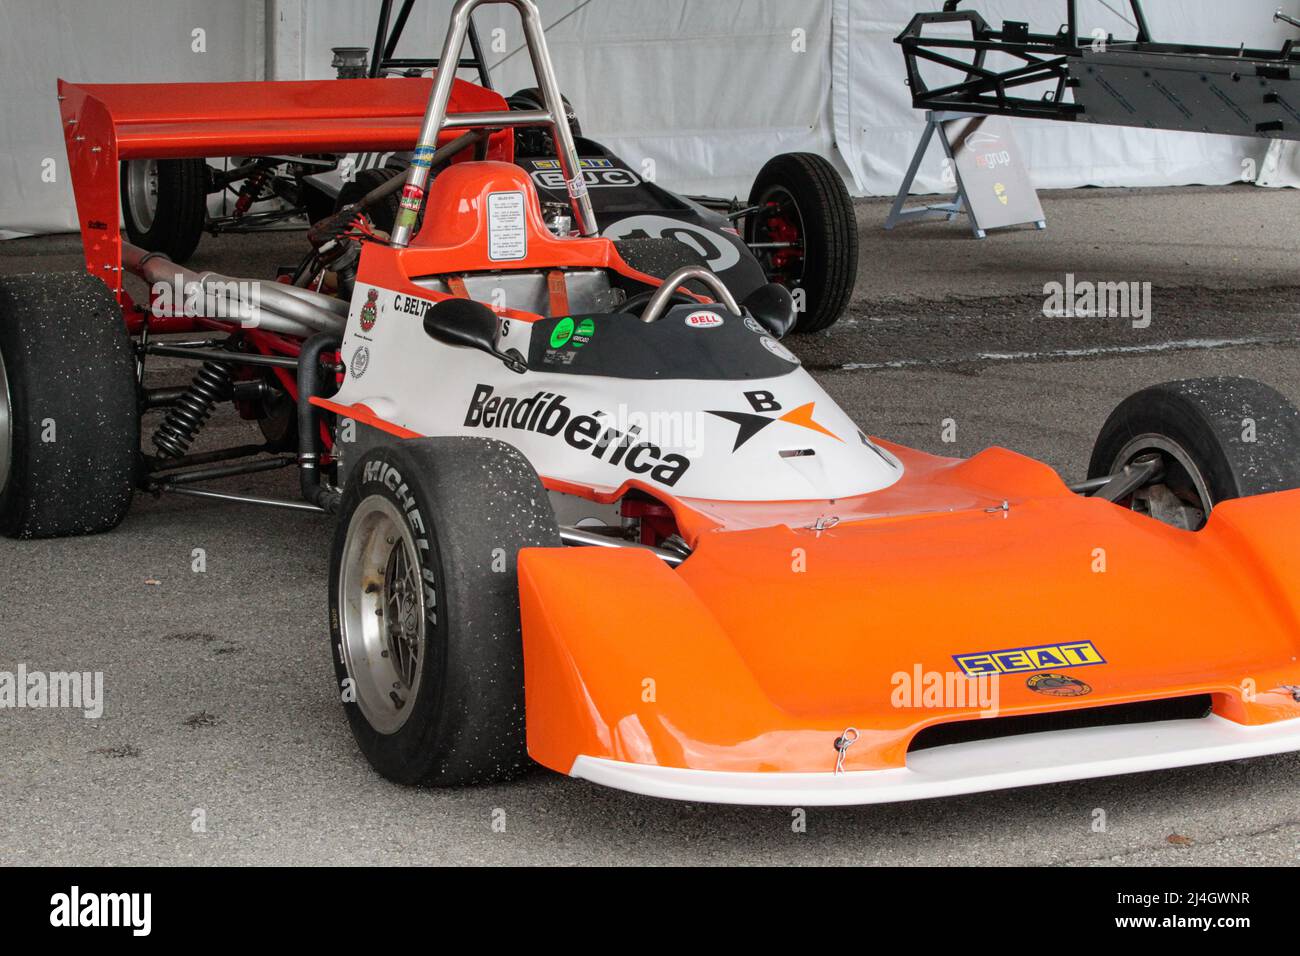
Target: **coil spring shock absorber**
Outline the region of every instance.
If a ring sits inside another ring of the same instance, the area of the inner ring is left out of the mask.
[[[216,403],[232,395],[232,372],[227,364],[210,360],[204,363],[195,376],[189,388],[167,415],[152,437],[152,442],[163,458],[182,458],[209,417]]]
[[[238,195],[233,211],[232,218],[237,219],[242,218],[257,199],[265,185],[270,180],[270,172],[264,168],[260,168],[247,178]]]

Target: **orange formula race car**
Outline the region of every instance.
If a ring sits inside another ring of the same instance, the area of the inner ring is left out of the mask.
[[[1177,382],[1148,388],[1121,403],[1099,433],[1088,478],[1069,486],[1049,467],[997,447],[964,461],[935,457],[872,437],[835,405],[781,340],[797,316],[788,290],[765,284],[741,297],[665,239],[601,237],[533,2],[509,0],[521,14],[542,101],[536,110],[509,110],[498,95],[441,71],[431,80],[328,82],[329,106],[308,83],[264,83],[255,90],[62,86],[63,110],[89,272],[0,279],[0,529],[19,538],[108,531],[125,516],[134,490],[240,500],[335,515],[327,641],[346,718],[371,765],[395,782],[458,785],[505,779],[533,764],[628,791],[698,801],[796,805],[882,803],[1300,750],[1300,461],[1300,413],[1273,389],[1240,378]],[[117,161],[121,155],[261,155],[411,148],[410,170],[314,227],[304,264],[280,283],[198,274],[119,242]],[[511,159],[515,127],[549,128],[571,208],[562,228],[543,213],[533,178]],[[218,403],[261,423],[264,445],[193,453],[189,443]],[[248,498],[211,487],[212,478],[296,466],[302,500]],[[148,364],[156,355],[191,361],[198,368],[188,389],[148,388]],[[457,3],[440,62],[457,62],[477,0]],[[367,210],[396,197],[392,234],[377,230]],[[122,270],[149,281],[150,302],[132,301]],[[141,453],[141,410],[166,413]],[[41,422],[58,420],[59,442],[40,440]]]

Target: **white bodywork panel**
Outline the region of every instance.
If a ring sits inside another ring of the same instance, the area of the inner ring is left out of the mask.
[[[905,768],[837,773],[725,772],[666,767],[579,756],[569,774],[606,786],[646,795],[687,801],[775,806],[854,805],[907,801],[1219,762],[1300,750],[1300,718],[1251,727],[1212,715],[1203,718],[1064,730],[947,745],[909,754]]]
[[[903,473],[897,460],[873,444],[793,359],[790,373],[773,378],[727,381],[630,379],[535,370],[519,375],[487,353],[436,343],[422,329],[422,299],[358,283],[341,352],[347,371],[335,403],[366,405],[377,417],[425,436],[473,436],[497,438],[519,447],[541,476],[611,493],[632,479],[681,497],[743,501],[822,500],[870,493],[893,484]],[[528,321],[503,320],[498,348],[528,355],[533,326]],[[771,418],[738,446],[741,426],[716,411]]]

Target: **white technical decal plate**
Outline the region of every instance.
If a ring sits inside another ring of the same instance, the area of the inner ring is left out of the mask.
[[[489,258],[493,261],[512,261],[524,259],[527,254],[527,239],[525,201],[524,193],[519,191],[492,193],[488,194],[488,220]]]

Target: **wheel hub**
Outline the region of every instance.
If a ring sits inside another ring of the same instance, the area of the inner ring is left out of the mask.
[[[769,245],[758,250],[764,262],[769,278],[789,287],[797,287],[802,280],[804,267],[803,226],[802,215],[794,198],[787,190],[778,187],[768,191],[762,198],[754,232],[754,242]]]
[[[394,544],[388,558],[384,579],[384,608],[383,619],[389,652],[404,686],[411,687],[415,681],[414,669],[418,661],[422,609],[419,592],[408,550],[403,542]]]
[[[344,545],[339,582],[339,624],[341,635],[341,654],[355,690],[356,703],[370,725],[382,734],[394,734],[406,721],[420,689],[432,591],[420,574],[417,546],[405,520],[391,501],[374,495],[361,503],[352,518]]]
[[[1178,443],[1164,435],[1144,434],[1131,439],[1117,455],[1112,474],[1117,474],[1144,455],[1158,454],[1163,462],[1162,476],[1158,481],[1133,493],[1128,502],[1129,507],[1174,527],[1194,531],[1203,527],[1214,504],[1208,481],[1190,454]]]
[[[158,207],[159,177],[157,160],[134,160],[129,162],[127,177],[127,196],[132,218],[141,231],[147,231],[152,227]]]

